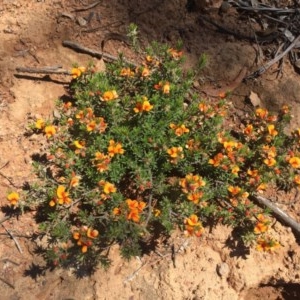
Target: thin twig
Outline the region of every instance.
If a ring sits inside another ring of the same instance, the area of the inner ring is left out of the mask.
[[[13,289],[15,289],[15,286],[6,280],[0,277],[0,280],[6,284]]]
[[[71,73],[70,71],[59,68],[56,69],[48,67],[36,68],[18,67],[16,69],[17,72],[24,73],[28,73],[45,74],[56,74],[71,75]]]
[[[23,252],[20,246],[20,245],[17,240],[13,235],[4,225],[3,223],[2,226],[10,237],[12,238],[16,245],[20,253],[22,254]]]
[[[5,175],[1,172],[0,171],[0,176],[1,176],[7,180],[8,182],[9,180],[9,182],[12,186],[16,188],[20,188],[20,186],[17,186],[9,177]]]
[[[75,9],[71,12],[80,12],[88,10],[95,7],[101,3],[103,1],[97,1],[87,6],[80,8]]]
[[[261,205],[265,206],[270,209],[275,217],[284,223],[289,226],[299,235],[300,235],[300,224],[297,222],[292,218],[285,212],[279,208],[273,203],[267,199],[261,196],[257,195],[253,197],[255,201],[259,203]]]
[[[104,52],[94,50],[81,45],[79,43],[71,41],[66,40],[62,42],[63,46],[71,48],[76,51],[82,52],[90,55],[97,58],[101,59],[101,58],[105,61],[109,61],[109,62],[118,60],[118,58],[114,56],[107,53],[102,53]],[[137,67],[137,65],[133,62],[124,59],[124,63],[125,62],[134,66]]]
[[[273,65],[279,61],[287,54],[293,49],[300,40],[300,34],[298,37],[294,39],[294,41],[290,44],[288,48],[283,51],[283,52],[267,63],[251,74],[246,77],[245,79],[253,78],[258,76],[262,74],[267,70]]]
[[[7,162],[3,164],[0,168],[0,170],[7,166],[9,163],[9,161],[7,161]]]
[[[5,217],[0,220],[0,224],[1,224],[7,220],[11,218],[11,216],[7,216]]]

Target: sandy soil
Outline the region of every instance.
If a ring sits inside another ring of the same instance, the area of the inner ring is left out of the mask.
[[[43,1],[29,0],[0,0],[0,205],[6,205],[6,194],[11,189],[21,189],[22,185],[33,177],[31,165],[33,154],[42,151],[43,143],[37,136],[25,136],[27,123],[36,116],[51,117],[55,106],[55,100],[64,95],[71,77],[56,75],[18,74],[16,67],[39,67],[60,65],[69,70],[74,63],[84,65],[92,61],[101,68],[105,67],[103,62],[84,54],[80,54],[62,46],[62,40],[71,40],[100,51],[100,42],[108,32],[125,33],[130,22],[138,24],[142,46],[153,40],[174,44],[180,38],[184,43],[184,49],[187,56],[186,68],[194,66],[201,54],[206,53],[209,59],[208,65],[199,78],[197,85],[199,91],[208,85],[212,88],[222,82],[230,83],[245,65],[250,71],[258,68],[254,63],[256,54],[254,45],[217,32],[213,26],[205,25],[197,20],[199,14],[208,15],[220,23],[247,30],[234,9],[222,16],[216,13],[222,1],[194,1],[198,5],[190,7],[186,4],[193,1],[166,1],[120,0],[102,1],[92,9],[75,12],[76,8],[82,8],[94,1],[64,0]],[[273,229],[283,247],[272,254],[261,253],[254,250],[248,251],[236,243],[229,228],[219,226],[206,233],[201,239],[187,239],[179,232],[175,232],[168,241],[143,257],[137,257],[128,262],[121,259],[116,245],[109,253],[113,263],[108,270],[99,269],[91,276],[76,277],[73,270],[56,269],[51,271],[44,268],[45,263],[36,250],[39,245],[43,245],[44,240],[29,238],[38,230],[32,214],[26,214],[2,223],[5,227],[0,226],[0,298],[4,300],[16,299],[144,299],[231,299],[300,299],[300,254],[299,243],[290,229],[277,222]],[[277,80],[271,69],[258,79],[241,83],[230,98],[235,106],[236,118],[241,118],[249,108],[246,99],[251,90],[258,94],[264,106],[275,111],[285,102],[292,106],[294,117],[292,127],[300,127],[300,108],[298,96],[300,92],[299,76],[285,59],[282,76]],[[296,220],[300,221],[300,205],[292,202],[292,196],[280,194],[277,200]],[[127,58],[134,59],[134,55],[125,44],[117,40],[110,40],[105,47],[105,52],[115,55],[121,50]],[[88,17],[91,10],[95,15],[86,26],[80,26],[78,19]],[[20,245],[21,253],[5,230],[11,231]],[[171,257],[171,247],[176,250],[175,265]],[[5,211],[1,210],[0,221],[5,215]],[[85,32],[93,28],[99,28],[91,32]],[[275,198],[275,193],[267,195]]]

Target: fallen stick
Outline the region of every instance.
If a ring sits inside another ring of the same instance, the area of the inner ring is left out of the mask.
[[[15,243],[17,247],[17,248],[21,254],[23,253],[20,245],[17,240],[13,235],[4,225],[3,223],[2,226],[10,237],[12,238]]]
[[[97,51],[83,46],[76,42],[66,40],[62,42],[63,46],[71,48],[74,50],[91,55],[92,56],[97,58],[102,59],[105,61],[109,61],[109,62],[118,60],[118,58],[114,56],[107,53],[105,53],[101,51]],[[125,59],[123,61],[134,66],[138,66],[133,62],[129,61]]]
[[[286,50],[285,50],[280,54],[270,61],[251,74],[246,77],[245,79],[254,78],[262,74],[267,70],[274,64],[280,60],[295,47],[300,40],[300,34],[298,37],[293,40],[293,41]]]
[[[71,73],[70,71],[59,68],[55,68],[57,69],[47,67],[41,68],[35,68],[21,67],[17,67],[16,70],[17,72],[24,73],[28,73],[45,74],[56,74],[71,75]]]
[[[95,7],[101,3],[103,1],[97,1],[87,6],[80,8],[75,9],[71,12],[80,12],[88,10]]]
[[[255,195],[257,196],[253,196],[254,200],[260,204],[261,205],[265,206],[271,210],[274,216],[282,222],[289,226],[300,236],[300,224],[297,222],[286,213],[282,210],[279,208],[273,203],[267,199],[261,196]]]

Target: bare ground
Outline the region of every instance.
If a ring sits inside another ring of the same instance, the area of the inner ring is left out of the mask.
[[[9,190],[19,188],[33,177],[31,165],[33,154],[41,151],[44,142],[34,136],[29,138],[24,135],[29,119],[37,116],[52,117],[55,101],[64,94],[70,80],[68,76],[19,75],[15,70],[19,66],[35,67],[61,65],[69,70],[74,62],[84,66],[91,61],[104,69],[103,62],[84,54],[80,54],[62,46],[62,41],[67,39],[79,42],[88,47],[99,50],[99,44],[108,32],[125,33],[130,22],[138,24],[142,46],[153,40],[175,44],[179,38],[183,39],[187,68],[194,66],[201,54],[206,53],[209,58],[209,64],[199,78],[198,87],[209,86],[213,88],[221,82],[232,82],[243,66],[255,71],[255,45],[216,32],[212,26],[205,26],[197,21],[198,13],[207,13],[220,23],[243,28],[243,22],[239,20],[235,10],[230,10],[223,18],[216,13],[222,1],[214,1],[213,5],[206,4],[203,9],[187,10],[187,1],[162,1],[120,0],[102,1],[92,9],[74,12],[74,8],[85,7],[84,1],[48,0],[40,1],[0,0],[0,150],[0,205],[6,205],[6,195]],[[28,238],[38,230],[31,213],[6,221],[0,229],[0,299],[181,299],[300,299],[300,246],[291,230],[277,222],[273,229],[283,247],[271,255],[254,251],[247,251],[236,243],[229,228],[219,226],[208,232],[200,239],[187,239],[179,232],[175,232],[167,243],[155,251],[127,262],[120,258],[117,247],[111,249],[110,256],[113,262],[108,270],[99,269],[91,276],[75,277],[73,270],[46,270],[44,261],[36,252],[37,246],[44,244],[43,240]],[[284,102],[292,106],[294,117],[292,127],[300,127],[300,108],[298,96],[300,91],[299,76],[285,59],[282,76],[277,80],[271,69],[260,78],[240,84],[231,97],[235,107],[237,118],[241,118],[249,108],[245,100],[251,90],[258,94],[267,108],[276,111]],[[293,195],[269,193],[269,197],[277,198],[277,202],[299,222],[299,203],[292,203]],[[114,40],[106,43],[105,51],[115,56],[119,50],[124,52],[127,58],[134,59],[134,55],[123,42]],[[96,14],[87,26],[80,26],[77,21],[60,14],[68,13],[75,17],[87,17],[91,10]],[[20,246],[21,253],[4,228],[13,233]],[[171,258],[171,246],[176,249],[175,265]],[[100,27],[97,31],[88,33],[83,30]],[[223,277],[216,272],[221,266]],[[0,220],[6,215],[0,212]]]

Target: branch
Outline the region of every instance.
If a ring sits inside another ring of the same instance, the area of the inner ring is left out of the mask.
[[[265,206],[270,209],[275,217],[283,223],[284,223],[289,226],[300,236],[300,224],[297,222],[286,213],[282,210],[279,208],[273,203],[267,199],[261,196],[255,195],[257,196],[253,196],[254,200],[260,204],[261,205]]]
[[[76,51],[88,54],[92,56],[97,58],[102,59],[105,61],[109,61],[109,62],[118,60],[118,58],[110,54],[95,50],[88,48],[76,42],[65,40],[62,42],[63,46],[71,48]],[[125,62],[132,65],[137,67],[137,65],[133,62],[124,59],[124,63]]]

